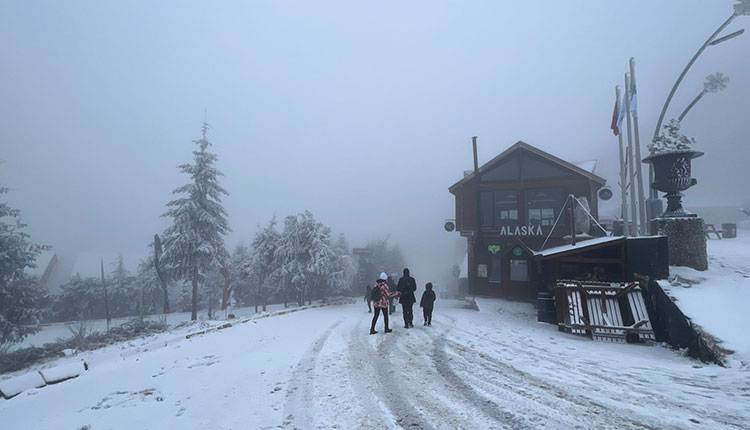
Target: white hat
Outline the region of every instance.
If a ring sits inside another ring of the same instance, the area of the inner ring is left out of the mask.
[[[380,275],[380,279],[383,280],[387,280],[387,274],[384,272],[383,271]]]

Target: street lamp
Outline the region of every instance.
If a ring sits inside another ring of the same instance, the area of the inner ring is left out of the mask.
[[[722,73],[717,72],[708,76],[707,77],[704,83],[704,89],[695,97],[678,118],[678,122],[681,122],[683,119],[696,103],[707,93],[716,93],[725,89],[730,79]]]
[[[742,34],[744,30],[738,31],[716,40],[719,33],[725,29],[737,16],[746,15],[750,15],[750,0],[738,0],[734,7],[734,11],[730,17],[717,29],[701,47],[691,59],[678,78],[671,90],[663,106],[655,129],[653,138],[657,138],[661,129],[666,111],[674,95],[682,80],[693,64],[706,48],[726,41]]]
[[[744,33],[744,30],[740,30],[723,37],[717,39],[717,37],[736,17],[750,15],[750,0],[737,0],[733,8],[733,12],[729,18],[710,36],[694,55],[679,76],[668,95],[663,106],[654,131],[653,139],[658,138],[666,112],[673,97],[682,80],[697,59],[708,46],[713,46],[724,42],[734,38]],[[649,198],[647,206],[650,212],[661,212],[661,200],[658,199],[656,191],[653,187],[649,187]],[[649,182],[653,182],[654,176],[653,165],[649,166]],[[690,107],[682,114],[686,114]],[[650,214],[647,218],[651,219]]]

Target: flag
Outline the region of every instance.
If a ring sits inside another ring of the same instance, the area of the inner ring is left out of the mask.
[[[630,96],[629,106],[630,108],[630,113],[634,116],[632,117],[637,117],[637,95],[636,88],[635,84],[631,81]]]
[[[618,99],[616,99],[612,119],[611,125],[611,129],[616,137],[620,134],[620,128],[622,121],[624,117],[625,111],[621,106],[621,101]]]

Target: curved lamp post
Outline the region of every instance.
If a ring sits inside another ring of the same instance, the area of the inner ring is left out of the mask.
[[[667,97],[662,109],[655,129],[653,138],[658,137],[664,118],[667,109],[673,97],[683,78],[697,59],[708,46],[713,46],[731,39],[744,33],[744,29],[723,37],[716,40],[717,35],[726,28],[737,16],[746,15],[750,15],[750,0],[739,0],[734,6],[734,10],[732,14],[708,39],[700,48],[691,59],[679,76]]]
[[[681,122],[686,115],[703,96],[707,93],[716,93],[725,89],[730,79],[722,73],[717,72],[708,76],[707,77],[704,83],[704,89],[695,97],[678,118],[678,122]]]
[[[666,112],[673,97],[682,80],[696,60],[708,46],[713,46],[731,39],[742,34],[744,30],[738,31],[717,39],[717,37],[736,17],[744,15],[750,15],[750,0],[738,0],[734,5],[733,13],[730,16],[705,42],[694,55],[679,76],[672,88],[663,106],[654,131],[653,139],[658,138]],[[651,187],[651,198],[654,199],[657,197],[654,189]],[[653,168],[650,175],[653,179]],[[691,107],[690,105],[687,110]]]

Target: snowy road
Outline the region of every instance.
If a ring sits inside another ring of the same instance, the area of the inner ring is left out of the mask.
[[[433,327],[422,327],[419,314],[414,329],[404,330],[398,323],[400,313],[393,316],[394,333],[368,336],[370,314],[363,311],[364,304],[324,307],[268,318],[136,354],[138,342],[86,354],[91,370],[77,379],[41,389],[24,392],[16,398],[0,402],[0,419],[3,429],[151,429],[341,428],[474,429],[750,429],[750,369],[702,365],[661,347],[603,344],[557,332],[554,326],[536,323],[532,306],[498,300],[482,300],[479,312],[462,308],[459,302],[438,301]]]

